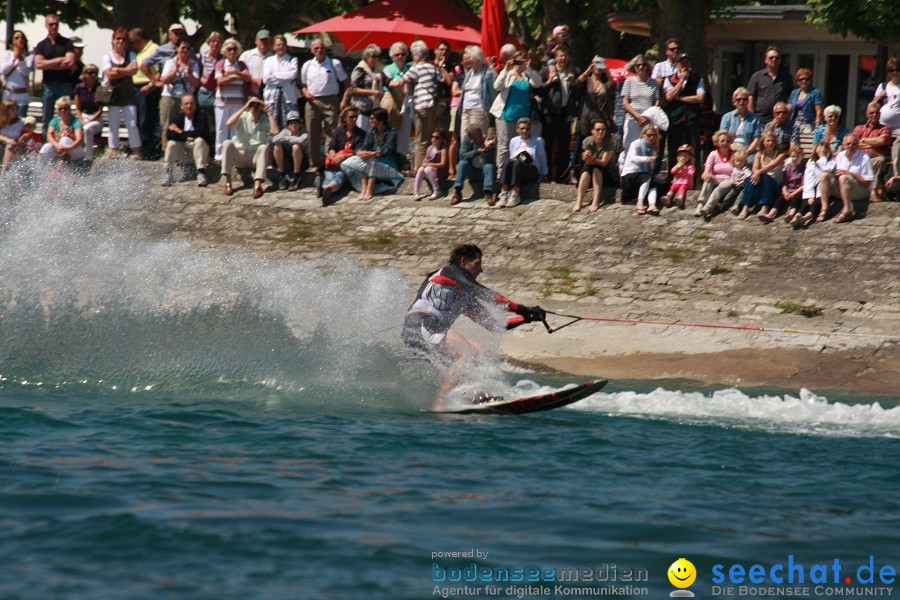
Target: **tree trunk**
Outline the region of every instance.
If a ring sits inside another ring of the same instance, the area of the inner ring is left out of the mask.
[[[690,53],[692,59],[692,69],[705,75],[707,71],[707,53],[705,43],[705,31],[709,21],[712,4],[710,0],[655,0],[659,13],[653,21],[653,28],[652,35],[662,49],[666,40],[673,37],[680,39],[682,52]],[[665,60],[665,52],[660,50],[660,60]]]

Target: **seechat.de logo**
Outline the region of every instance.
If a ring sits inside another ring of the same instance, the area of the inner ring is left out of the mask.
[[[669,568],[667,573],[670,583],[678,589],[671,592],[669,597],[694,597],[694,593],[685,588],[690,587],[696,579],[697,571],[693,564],[685,558],[678,558]]]

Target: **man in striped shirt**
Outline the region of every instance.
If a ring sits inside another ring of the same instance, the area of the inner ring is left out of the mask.
[[[413,59],[413,65],[402,78],[394,81],[389,85],[396,87],[405,84],[412,85],[415,114],[415,137],[414,170],[417,170],[423,161],[431,135],[440,122],[442,107],[437,100],[438,83],[441,79],[441,73],[435,65],[428,60],[429,50],[426,44],[420,40],[413,43],[410,48],[411,55]]]

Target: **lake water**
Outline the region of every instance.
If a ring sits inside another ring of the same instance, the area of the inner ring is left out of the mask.
[[[398,343],[398,326],[414,290],[399,273],[336,258],[319,263],[268,259],[239,251],[218,254],[169,239],[148,239],[126,226],[125,203],[152,206],[153,194],[131,175],[83,181],[47,171],[4,207],[0,235],[0,560],[0,598],[276,598],[583,597],[589,595],[665,598],[674,590],[666,571],[681,556],[692,562],[698,575],[690,590],[704,597],[823,597],[853,593],[888,596],[885,566],[898,568],[900,410],[896,399],[773,389],[719,389],[686,382],[612,381],[605,391],[567,408],[521,417],[445,416],[428,413],[441,373],[410,360]],[[571,382],[522,372],[488,356],[466,384],[509,394],[549,391]],[[757,563],[765,573],[761,583],[735,583]],[[61,183],[69,191],[64,199],[54,195]],[[574,568],[580,580],[560,582]],[[495,353],[500,338],[484,336]],[[867,582],[870,556],[875,577]]]

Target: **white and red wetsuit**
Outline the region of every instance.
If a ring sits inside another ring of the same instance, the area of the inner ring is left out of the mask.
[[[427,277],[418,290],[415,300],[410,307],[405,319],[402,338],[408,345],[423,349],[436,349],[443,341],[447,331],[459,316],[464,314],[487,329],[496,330],[500,329],[499,324],[482,302],[489,302],[511,312],[519,312],[520,305],[478,283],[469,271],[455,265],[447,265]],[[506,325],[507,328],[522,323],[525,317],[512,317]]]

